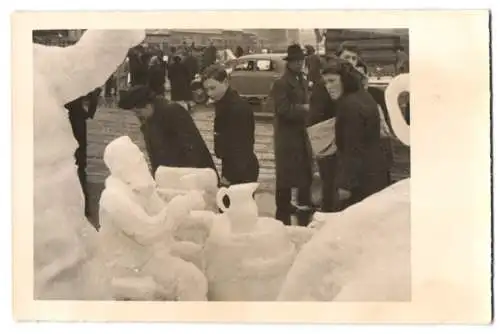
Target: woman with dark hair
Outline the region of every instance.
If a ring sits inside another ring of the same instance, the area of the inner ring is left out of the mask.
[[[386,160],[381,143],[380,116],[377,104],[371,95],[364,89],[361,73],[350,64],[343,63],[339,66],[334,68],[328,68],[323,71],[323,75],[330,72],[340,74],[340,88],[342,92],[337,104],[337,117],[335,127],[335,135],[340,169],[342,173],[344,185],[351,193],[349,204],[354,204],[379,191],[389,185],[387,175],[388,170]]]

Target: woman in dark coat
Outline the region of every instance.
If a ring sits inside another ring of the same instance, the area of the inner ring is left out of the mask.
[[[136,86],[126,93],[119,102],[119,107],[123,109],[132,109],[136,111],[141,122],[141,128],[150,160],[153,176],[158,166],[204,168],[211,168],[216,170],[212,157],[192,118],[186,109],[176,103],[172,103],[156,95],[148,86]]]
[[[168,67],[168,77],[170,81],[171,91],[171,101],[190,101],[192,95],[190,87],[191,79],[191,75],[188,69],[185,64],[181,60],[181,56],[175,55],[172,62]]]
[[[287,51],[287,68],[283,76],[274,83],[270,96],[275,113],[274,126],[274,143],[276,174],[276,218],[289,226],[291,222],[292,207],[291,203],[291,194],[292,188],[298,188],[298,204],[302,210],[298,212],[301,226],[307,224],[307,215],[311,210],[312,202],[311,195],[312,173],[312,152],[306,128],[306,121],[309,110],[308,97],[308,83],[301,70],[303,66],[305,56],[300,46],[292,44]]]
[[[387,165],[381,142],[380,117],[377,104],[371,95],[363,88],[361,75],[351,64],[345,64],[339,67],[343,92],[337,104],[337,118],[335,127],[336,141],[339,157],[340,167],[343,172],[345,185],[351,193],[350,204],[356,203],[388,186],[387,173]]]
[[[227,77],[227,73],[223,67],[219,65],[210,65],[204,72],[202,76],[203,84],[208,94],[215,102],[214,137],[214,148],[216,156],[221,159],[222,165],[222,175],[223,183],[231,185],[245,183],[256,182],[259,174],[259,164],[256,156],[254,152],[254,143],[255,123],[253,111],[250,105],[239,96],[237,92],[229,87]]]

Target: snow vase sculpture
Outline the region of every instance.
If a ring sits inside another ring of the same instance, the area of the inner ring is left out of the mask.
[[[156,190],[156,185],[150,173],[144,156],[137,146],[132,143],[129,137],[123,136],[111,142],[105,149],[104,160],[111,173],[107,180],[100,201],[100,251],[115,280],[111,290],[114,299],[146,299],[150,298],[162,300],[206,300],[207,282],[201,271],[193,264],[171,255],[171,248],[177,248],[173,233],[183,219],[187,219],[191,209],[204,206],[200,193],[192,192],[176,197],[166,204],[161,200]],[[200,253],[200,249],[187,248],[186,257],[190,257],[194,251]],[[143,287],[145,291],[138,292],[132,288],[134,286]],[[181,253],[187,247],[181,247],[175,254]]]
[[[93,254],[92,245],[97,233],[85,218],[83,208],[83,197],[75,166],[74,153],[77,146],[64,105],[103,84],[124,59],[128,49],[140,43],[145,37],[145,31],[115,30],[88,30],[76,45],[64,48],[34,44],[34,200],[34,299],[63,299],[67,300],[90,299],[107,299],[107,275]],[[96,63],[88,59],[100,59]]]
[[[268,301],[275,300],[285,277],[296,255],[295,245],[291,242],[288,234],[282,223],[274,219],[258,217],[256,204],[252,197],[259,184],[251,183],[232,186],[220,189],[216,199],[223,213],[217,216],[213,225],[211,233],[205,245],[205,273],[209,282],[209,300],[224,301]]]

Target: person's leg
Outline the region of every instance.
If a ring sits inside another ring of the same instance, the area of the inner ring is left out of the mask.
[[[313,212],[312,205],[312,199],[311,186],[302,187],[298,188],[298,193],[297,200],[299,207],[296,213],[297,218],[299,226],[307,226],[309,223]]]
[[[322,185],[322,199],[321,210],[324,212],[335,212],[338,208],[338,193],[336,187],[335,181],[336,167],[336,156],[330,156],[318,160],[318,164]]]
[[[291,206],[290,202],[291,202],[291,188],[277,188],[276,191],[275,198],[276,208],[276,212],[275,219],[282,221],[286,225],[291,225],[291,211],[290,213]]]

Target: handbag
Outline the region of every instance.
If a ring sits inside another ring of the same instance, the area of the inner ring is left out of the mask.
[[[335,118],[331,118],[311,126],[307,128],[307,132],[309,137],[312,149],[314,155],[319,158],[329,156],[334,154],[337,150],[335,142]]]

